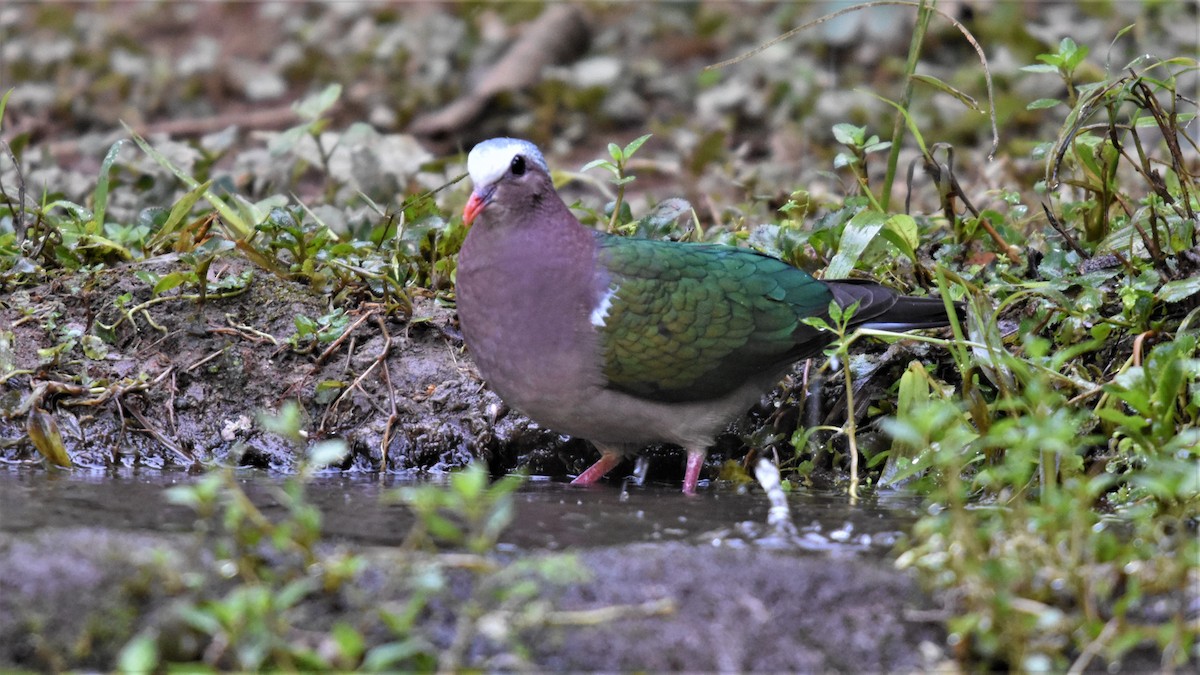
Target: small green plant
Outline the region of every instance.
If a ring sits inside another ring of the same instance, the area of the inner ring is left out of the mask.
[[[905,214],[887,214],[865,207],[856,213],[845,224],[836,240],[836,253],[830,261],[825,272],[825,279],[849,278],[854,268],[860,264],[872,267],[885,259],[894,257],[893,251],[898,251],[917,266],[921,265],[916,253],[919,242],[918,224],[914,218]]]
[[[626,186],[636,178],[627,173],[628,163],[631,158],[652,135],[647,134],[635,139],[623,147],[613,143],[608,144],[608,149],[611,159],[597,159],[585,164],[580,170],[581,174],[593,168],[602,168],[612,174],[611,182],[617,189],[615,200],[605,208],[610,215],[607,231],[614,232],[620,223],[632,221],[632,215],[624,199]]]
[[[302,315],[296,315],[294,319],[296,330],[288,339],[287,343],[296,351],[302,353],[310,352],[319,346],[330,343],[342,336],[349,326],[351,317],[340,307],[331,312],[315,319]]]
[[[1196,631],[1187,624],[1184,607],[1200,550],[1194,537],[1157,522],[1144,502],[1119,509],[1113,518],[1094,509],[1122,478],[1112,472],[1092,476],[1071,467],[1083,459],[1073,451],[1087,418],[1081,411],[1065,408],[1050,389],[1036,387],[1023,397],[1041,413],[1040,423],[1017,415],[980,434],[958,404],[938,398],[904,412],[888,428],[896,439],[912,447],[928,448],[918,462],[936,468],[938,479],[928,497],[940,507],[918,523],[896,564],[918,569],[932,586],[948,594],[960,609],[947,624],[953,636],[995,666],[1025,670],[1081,669],[1098,656],[1114,663],[1136,644],[1150,642],[1163,651],[1162,668],[1180,667],[1195,647]],[[1034,488],[1045,461],[1056,462],[1067,476],[1050,487]],[[1185,495],[1194,514],[1200,487],[1195,485],[1170,485],[1175,499]],[[986,448],[1004,448],[994,464],[984,461]],[[1147,621],[1150,605],[1167,611],[1158,621]],[[990,503],[978,504],[980,493],[995,495]],[[1158,467],[1146,466],[1145,476],[1160,474]]]
[[[410,533],[409,546],[420,547],[433,544],[465,549],[476,554],[486,553],[494,547],[499,536],[512,520],[514,507],[511,494],[525,481],[521,476],[506,476],[490,486],[486,468],[479,464],[473,464],[465,470],[451,474],[446,489],[423,486],[398,488],[390,498],[410,506],[418,517],[416,525]]]
[[[838,338],[825,349],[825,355],[833,363],[841,363],[844,380],[846,401],[847,418],[841,430],[847,437],[850,463],[850,483],[848,489],[851,501],[855,502],[858,498],[859,475],[858,463],[857,427],[853,394],[853,379],[849,366],[849,349],[857,334],[849,331],[850,321],[858,308],[857,302],[843,309],[836,301],[831,301],[828,308],[829,322],[820,317],[809,317],[802,320],[805,324],[821,330],[834,333]],[[810,430],[806,430],[803,437],[806,442]],[[798,449],[803,444],[797,444],[794,443]]]
[[[1140,458],[1167,459],[1179,453],[1188,454],[1196,449],[1200,440],[1200,400],[1193,389],[1200,380],[1200,360],[1197,356],[1197,337],[1195,333],[1184,333],[1172,340],[1155,346],[1141,364],[1122,368],[1104,387],[1105,393],[1094,412],[1113,433],[1117,451],[1123,455]]]
[[[1195,336],[1186,334],[1155,347],[1139,367],[1126,362],[1100,386],[1081,380],[1090,372],[1071,366],[1075,360],[1091,358],[1110,335],[1110,326],[1094,332],[1092,341],[1069,345],[1026,333],[1015,351],[1008,350],[991,322],[971,324],[974,342],[959,341],[951,350],[964,379],[962,398],[946,397],[945,385],[912,367],[901,380],[897,416],[886,425],[894,440],[884,478],[891,483],[912,478],[938,508],[919,521],[897,564],[919,570],[928,584],[950,595],[959,610],[947,626],[988,664],[1019,669],[1083,669],[1095,657],[1114,663],[1136,645],[1154,644],[1162,651],[1165,670],[1182,665],[1196,645],[1196,631],[1186,623],[1183,608],[1200,550],[1193,536],[1181,536],[1180,524],[1200,512],[1200,483],[1194,471],[1200,439],[1196,426],[1200,380]],[[1170,605],[1169,615],[1148,620],[1149,606]],[[1101,398],[1092,410],[1079,404],[1099,394]],[[986,307],[977,300],[971,311],[976,318]]]
[[[843,123],[833,126],[833,134],[836,141],[846,147],[847,151],[836,155],[834,161],[834,169],[849,168],[860,188],[862,194],[870,199],[874,208],[879,211],[883,210],[874,195],[868,183],[868,156],[888,150],[891,146],[891,142],[881,141],[877,135],[867,136],[866,128]]]
[[[1076,104],[1078,96],[1075,79],[1076,71],[1084,62],[1089,52],[1088,47],[1078,45],[1071,37],[1065,37],[1061,41],[1057,52],[1040,54],[1035,58],[1042,63],[1029,65],[1020,68],[1023,72],[1056,74],[1060,77],[1067,88],[1068,99],[1067,103],[1071,108]],[[1028,109],[1033,110],[1048,108],[1058,105],[1060,101],[1056,99],[1039,99],[1028,104]]]
[[[221,292],[247,288],[250,280],[253,276],[252,272],[219,279],[214,281],[209,279],[208,272],[214,262],[234,249],[235,245],[226,239],[219,237],[211,237],[193,248],[180,254],[180,261],[188,266],[182,270],[171,272],[161,276],[151,270],[137,270],[134,275],[151,286],[154,298],[160,297],[167,292],[186,283],[196,286],[198,300],[203,302],[210,290]]]
[[[258,224],[256,228],[258,235],[266,241],[265,252],[280,263],[291,274],[298,278],[312,278],[320,254],[329,244],[334,237],[330,230],[322,224],[306,218],[294,209],[272,208],[264,221]]]

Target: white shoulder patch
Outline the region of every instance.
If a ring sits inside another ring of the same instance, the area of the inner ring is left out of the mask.
[[[609,287],[589,316],[590,322],[594,327],[601,328],[605,326],[613,300],[616,296],[618,290],[618,286],[614,285]]]
[[[523,155],[549,173],[549,169],[541,152],[533,143],[520,139],[502,137],[486,140],[476,145],[468,154],[467,163],[468,172],[475,186],[489,185],[495,182],[507,172],[515,156],[519,154]]]

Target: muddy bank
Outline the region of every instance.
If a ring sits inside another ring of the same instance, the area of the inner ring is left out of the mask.
[[[579,551],[578,559],[590,580],[545,589],[542,599],[561,612],[596,610],[594,625],[527,627],[516,638],[528,651],[528,663],[543,669],[847,671],[927,670],[937,663],[945,633],[928,621],[930,605],[907,576],[896,574],[885,561],[756,549],[703,546],[677,542],[606,547]],[[207,646],[188,628],[175,610],[189,599],[219,592],[217,586],[193,587],[186,580],[206,563],[206,554],[191,538],[90,528],[45,530],[21,535],[0,534],[0,667],[110,669],[124,641],[146,629],[177,650],[172,659],[198,659]],[[336,592],[311,596],[294,609],[298,628],[325,636],[336,621],[347,621],[372,641],[386,642],[389,634],[379,616],[380,608],[396,607],[408,594],[408,580],[395,571],[407,564],[398,548],[358,548],[368,562],[366,568]],[[433,606],[422,630],[440,649],[450,637],[459,608]],[[467,652],[472,663],[504,667],[505,660],[488,661],[511,651],[511,645],[495,644],[480,634]],[[502,564],[541,559],[561,554],[535,552],[496,560]],[[325,553],[334,556],[340,549],[328,546]]]

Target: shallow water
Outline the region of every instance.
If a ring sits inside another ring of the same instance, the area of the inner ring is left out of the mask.
[[[845,493],[798,490],[788,496],[793,520],[800,534],[782,541],[766,532],[767,500],[760,490],[741,490],[726,484],[708,485],[693,499],[680,494],[678,485],[650,484],[643,486],[613,482],[587,487],[572,486],[564,482],[533,478],[516,493],[516,518],[500,540],[501,550],[559,549],[618,545],[641,542],[677,541],[738,547],[759,545],[846,554],[885,554],[918,515],[919,501],[912,496],[894,493],[872,496],[851,507]],[[181,473],[145,471],[129,472],[48,471],[34,467],[0,467],[0,532],[17,533],[60,527],[93,527],[148,532],[180,533],[192,531],[196,518],[189,508],[168,503],[165,489],[198,480],[198,476]],[[306,493],[324,514],[324,532],[329,539],[375,545],[399,545],[413,522],[406,506],[383,501],[382,495],[392,488],[440,479],[340,474],[314,477]],[[282,508],[276,505],[271,490],[285,479],[248,469],[237,474],[246,492],[268,516],[282,516]]]

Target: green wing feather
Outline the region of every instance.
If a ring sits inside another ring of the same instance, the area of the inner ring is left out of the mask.
[[[610,287],[616,290],[600,331],[604,348],[604,372],[610,387],[632,394],[667,401],[705,400],[727,394],[753,375],[774,369],[818,349],[828,338],[800,321],[806,316],[825,315],[833,295],[826,286],[803,271],[768,256],[724,245],[686,244],[598,235],[600,264],[610,273]]]

